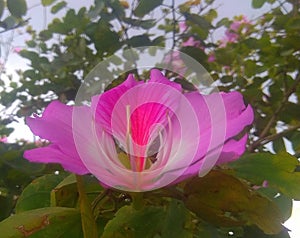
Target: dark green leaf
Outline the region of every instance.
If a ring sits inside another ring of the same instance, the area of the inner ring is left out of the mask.
[[[26,14],[27,10],[27,5],[25,0],[8,0],[7,3],[7,7],[12,15],[16,17],[20,18]]]
[[[145,0],[141,0],[137,6],[134,10],[133,12],[136,16],[141,17],[149,13],[157,7],[161,5],[163,1],[164,0],[150,0],[152,1]]]
[[[140,35],[131,37],[127,42],[127,44],[133,47],[135,47],[148,46],[152,44],[150,40],[148,35],[144,34],[145,35]]]
[[[280,212],[277,206],[270,200],[257,193],[250,191],[248,186],[236,178],[219,171],[211,171],[209,174],[202,178],[194,178],[186,184],[184,190],[187,197],[186,204],[187,208],[194,212],[203,219],[215,225],[223,227],[240,226],[248,224],[253,224],[257,226],[267,234],[276,234],[280,232],[282,228],[281,224],[282,220]]]

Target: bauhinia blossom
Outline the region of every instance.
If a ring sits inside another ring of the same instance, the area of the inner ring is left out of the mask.
[[[68,106],[57,101],[50,103],[41,117],[27,118],[27,122],[33,133],[52,142],[49,146],[25,151],[24,157],[32,162],[51,163],[60,163],[66,170],[79,174],[91,173],[98,178],[100,182],[108,186],[124,190],[135,191],[144,191],[151,190],[175,183],[191,176],[203,175],[209,171],[214,165],[231,161],[236,159],[244,152],[247,139],[247,133],[236,141],[235,136],[241,133],[246,126],[251,124],[253,120],[253,111],[250,105],[245,105],[241,94],[237,92],[223,93],[213,93],[209,95],[203,95],[198,92],[183,93],[180,85],[170,81],[162,75],[159,70],[151,70],[150,78],[147,82],[137,81],[130,74],[125,82],[114,88],[92,98],[90,106]]]
[[[246,18],[248,17],[241,15],[243,16],[236,17],[229,27],[225,32],[225,36],[220,40],[220,47],[227,47],[225,46],[229,43],[236,43],[239,39],[241,34],[244,34],[248,32],[250,25],[251,27],[251,22]]]

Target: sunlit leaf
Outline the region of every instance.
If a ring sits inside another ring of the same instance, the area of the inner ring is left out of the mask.
[[[51,13],[55,14],[68,5],[67,4],[65,1],[62,1],[54,5],[51,9]]]
[[[268,186],[278,189],[282,193],[289,197],[296,199],[300,199],[300,173],[295,171],[296,167],[299,166],[299,162],[296,158],[291,155],[287,153],[282,152],[278,154],[262,153],[248,154],[239,159],[234,162],[228,164],[229,168],[233,169],[232,173],[239,177],[246,179],[251,182],[258,185],[262,184],[265,179],[268,183]]]
[[[48,6],[54,3],[56,0],[41,0],[42,5],[44,6]]]
[[[0,223],[1,237],[4,238],[21,238],[30,236],[32,238],[46,237],[61,238],[83,238],[81,227],[80,218],[80,213],[75,209],[56,207],[52,208],[43,208],[24,212],[10,217]]]

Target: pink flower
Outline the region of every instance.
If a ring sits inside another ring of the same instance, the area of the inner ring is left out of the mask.
[[[14,47],[13,49],[13,53],[20,53],[22,50],[22,48],[20,47]]]
[[[184,47],[191,46],[196,47],[200,47],[201,45],[200,41],[195,40],[194,37],[189,37],[187,41],[183,42],[182,45]]]
[[[216,58],[214,54],[212,52],[210,55],[209,53],[208,62],[210,63],[215,62]]]
[[[188,27],[186,24],[186,22],[182,21],[180,22],[179,23],[179,32],[182,33],[186,31]]]
[[[27,122],[33,133],[52,142],[50,146],[25,151],[24,157],[32,162],[53,163],[60,163],[65,169],[78,174],[92,173],[98,178],[100,182],[108,186],[131,191],[145,191],[160,188],[192,176],[205,174],[216,164],[227,162],[237,159],[244,151],[247,138],[246,134],[239,141],[232,138],[253,122],[253,111],[250,105],[245,106],[241,94],[237,92],[225,93],[214,93],[210,95],[203,95],[198,92],[183,93],[180,85],[170,81],[157,70],[152,70],[148,82],[136,81],[131,74],[124,83],[100,95],[94,96],[91,101],[91,106],[67,106],[57,101],[50,103],[41,117],[27,118]]]
[[[229,28],[225,31],[225,35],[220,41],[220,47],[226,47],[227,43],[236,43],[240,37],[240,34],[245,34],[248,30],[251,23],[245,16],[240,16],[236,18],[235,18],[233,22],[231,24]]]
[[[0,135],[0,143],[7,143],[8,141],[7,137],[5,136],[1,137]]]
[[[163,60],[166,65],[172,69],[172,71],[176,72],[180,76],[184,76],[184,75],[187,70],[187,68],[185,64],[181,58],[180,56],[180,52],[178,51],[173,51],[171,52],[165,56],[164,60]]]

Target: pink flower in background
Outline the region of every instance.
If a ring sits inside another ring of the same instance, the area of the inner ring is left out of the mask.
[[[0,143],[7,143],[8,141],[7,137],[5,135],[4,137],[0,137]]]
[[[186,31],[188,27],[189,26],[187,26],[185,21],[180,21],[182,22],[179,22],[178,26],[179,24],[179,32],[182,33]]]
[[[200,47],[201,45],[200,41],[195,40],[194,37],[189,37],[188,40],[184,41],[182,44],[183,47],[193,46],[194,47]]]
[[[50,103],[41,117],[27,118],[27,122],[33,133],[52,142],[49,146],[25,151],[24,157],[32,162],[51,163],[60,163],[66,170],[79,174],[92,173],[105,185],[124,190],[137,191],[144,191],[156,189],[182,180],[188,177],[207,173],[214,165],[237,159],[244,152],[247,139],[247,133],[239,141],[232,138],[253,122],[253,111],[250,105],[246,106],[240,93],[235,92],[227,93],[214,93],[210,95],[203,95],[198,92],[183,93],[180,85],[170,81],[157,70],[152,70],[148,82],[137,81],[130,74],[125,82],[114,88],[92,98],[91,106],[68,106],[56,101]]]
[[[225,31],[225,35],[220,41],[220,47],[227,47],[225,46],[229,43],[234,43],[238,42],[239,38],[240,38],[240,34],[245,34],[249,29],[250,24],[251,26],[251,22],[245,17],[247,16],[239,16],[232,22],[229,28]]]
[[[208,61],[210,63],[215,62],[216,58],[214,53],[210,53],[212,54],[209,54]]]
[[[20,47],[14,47],[13,49],[13,53],[20,53],[22,50],[22,48]]]

